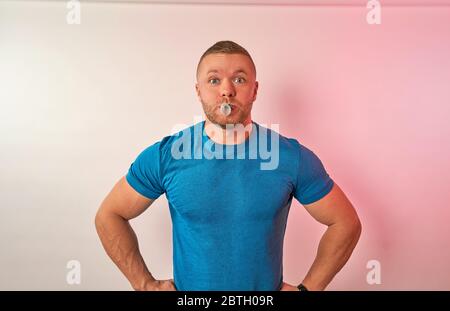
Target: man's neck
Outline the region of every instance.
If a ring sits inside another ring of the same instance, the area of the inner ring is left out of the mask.
[[[205,131],[209,138],[216,143],[226,145],[234,145],[243,143],[250,135],[253,127],[251,118],[250,117],[241,125],[235,125],[231,124],[224,129],[218,125],[213,123],[207,118],[205,120]]]

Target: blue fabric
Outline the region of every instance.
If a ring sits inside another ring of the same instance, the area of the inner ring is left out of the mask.
[[[172,220],[174,281],[178,290],[279,290],[283,280],[283,243],[288,215],[293,196],[303,204],[315,202],[330,192],[334,183],[325,170],[319,158],[311,151],[294,139],[287,138],[254,122],[251,136],[243,144],[227,146],[215,143],[204,134],[204,120],[175,135],[169,136],[145,149],[130,166],[126,179],[135,190],[148,198],[155,199],[165,193],[168,201]],[[267,151],[273,146],[280,148],[277,169],[263,170],[260,165],[269,162],[265,156],[252,157],[252,143],[258,140],[258,133],[268,133]],[[223,159],[211,158],[219,150],[223,150]],[[269,138],[278,135],[278,147]],[[181,151],[185,157],[174,156],[174,150]]]

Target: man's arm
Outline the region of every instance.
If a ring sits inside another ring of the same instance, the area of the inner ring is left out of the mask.
[[[95,225],[99,236],[104,248],[109,256],[129,281],[132,286],[135,290],[175,290],[172,280],[159,281],[154,278],[148,269],[139,250],[138,241],[135,233],[129,223],[129,220],[141,215],[154,201],[141,195],[132,188],[127,182],[125,177],[122,177],[113,188],[103,201],[95,217]]]
[[[330,283],[334,276],[338,273],[348,260],[359,239],[361,232],[361,223],[355,210],[350,202],[336,183],[331,191],[323,198],[311,204],[303,205],[306,209],[317,221],[328,226],[328,227],[321,239],[316,257],[311,267],[302,283],[308,290],[323,290]]]

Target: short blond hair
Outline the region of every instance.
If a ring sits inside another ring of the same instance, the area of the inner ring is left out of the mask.
[[[226,40],[227,41],[221,41],[217,42],[205,51],[201,57],[198,63],[197,68],[197,74],[198,76],[198,71],[201,63],[204,58],[208,55],[213,54],[217,54],[221,53],[228,54],[241,54],[247,56],[250,60],[251,61],[256,77],[256,67],[252,58],[248,51],[243,47],[235,42]]]

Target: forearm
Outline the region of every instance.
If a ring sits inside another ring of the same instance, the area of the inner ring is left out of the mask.
[[[105,212],[100,209],[95,220],[96,228],[101,241],[105,250],[109,256],[129,281],[134,289],[139,290],[145,289],[148,285],[155,280],[149,271],[140,253],[137,238],[135,233],[127,220],[115,214]]]
[[[337,223],[329,226],[320,241],[316,257],[311,267],[302,283],[310,290],[323,290],[327,286],[348,260],[356,245],[361,232],[361,227],[359,220],[351,224],[341,224]]]

